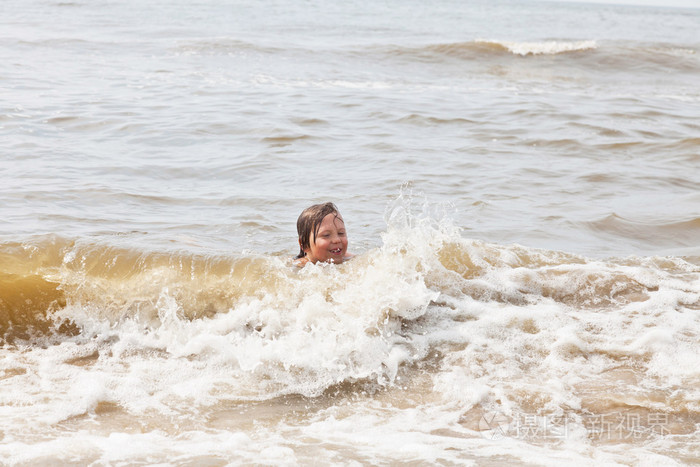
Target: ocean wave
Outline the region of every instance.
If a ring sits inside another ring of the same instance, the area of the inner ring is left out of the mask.
[[[256,300],[269,303],[274,296],[280,313],[293,312],[300,303],[299,290],[310,286],[325,290],[319,297],[332,308],[337,305],[333,294],[362,288],[352,280],[332,292],[324,282],[331,278],[338,281],[373,273],[382,287],[400,289],[393,281],[403,284],[410,282],[438,294],[452,294],[456,290],[477,300],[517,304],[531,303],[546,297],[572,306],[583,307],[645,298],[648,290],[634,277],[613,271],[616,265],[599,264],[600,272],[591,272],[592,262],[581,256],[552,251],[542,251],[514,245],[506,246],[466,239],[456,234],[447,235],[439,230],[417,238],[417,233],[408,227],[409,239],[395,239],[343,266],[316,266],[299,270],[291,265],[290,259],[282,256],[210,256],[185,252],[147,251],[131,248],[108,246],[78,240],[50,237],[27,243],[7,243],[0,245],[3,266],[0,272],[0,331],[5,332],[5,341],[27,336],[30,329],[48,333],[51,317],[60,317],[59,324],[70,322],[74,318],[66,308],[89,310],[89,318],[115,323],[133,319],[158,327],[162,316],[161,303],[165,295],[176,305],[178,320],[194,321],[232,312],[241,304]],[[497,280],[482,280],[495,270],[505,273],[518,269],[530,270],[528,279],[513,288],[506,288]],[[591,228],[619,231],[637,225],[614,216],[593,223]],[[377,319],[388,313],[406,317],[414,312],[399,305],[388,307],[381,305],[388,297],[382,297],[373,313]],[[697,228],[699,220],[657,226],[664,232]],[[367,300],[379,299],[382,293],[368,294]],[[394,295],[393,299],[400,303],[404,298]],[[582,286],[573,288],[569,280]],[[680,258],[677,263],[690,267]],[[386,238],[397,234],[387,231]]]
[[[43,238],[30,242],[0,244],[1,271],[0,328],[5,345],[45,345],[49,342],[99,343],[113,359],[154,350],[191,363],[215,359],[237,377],[238,383],[226,383],[234,397],[267,399],[285,394],[318,395],[341,383],[361,381],[382,385],[393,384],[407,365],[422,365],[441,346],[463,346],[476,337],[470,330],[455,334],[453,329],[475,320],[484,325],[493,318],[513,325],[514,340],[546,330],[556,333],[551,321],[571,322],[573,312],[595,322],[612,312],[620,318],[665,304],[663,309],[700,309],[700,266],[682,258],[631,258],[598,262],[576,255],[515,245],[499,245],[465,238],[450,222],[415,213],[400,204],[389,210],[382,246],[369,251],[342,265],[311,265],[299,270],[287,257],[258,255],[218,256],[106,246],[79,239]],[[581,331],[576,346],[540,343],[536,355],[555,353],[566,359],[575,354],[624,354],[629,358],[656,351],[654,345],[611,351],[607,333]],[[642,319],[621,340],[631,342],[646,328]],[[483,328],[480,340],[489,340],[489,330]]]
[[[477,39],[472,43],[481,45],[494,50],[506,50],[513,54],[522,56],[533,55],[553,55],[598,49],[596,40],[570,41],[553,41],[523,42],[503,41],[483,39]]]
[[[612,212],[601,219],[583,223],[584,227],[596,232],[611,235],[622,236],[631,240],[653,240],[660,245],[667,245],[675,247],[697,247],[697,238],[700,238],[700,217],[693,217],[689,219],[650,222],[628,219]],[[674,186],[681,182],[689,183],[684,181],[677,181]]]
[[[173,49],[173,53],[185,55],[240,55],[248,53],[275,54],[290,50],[284,47],[259,44],[253,42],[240,40],[227,37],[212,37],[210,38],[203,38],[194,40],[182,41],[177,47]]]
[[[587,275],[593,266],[605,271],[616,268],[616,263],[607,264],[564,252],[539,250],[516,245],[499,245],[461,237],[458,229],[436,225],[415,225],[413,220],[398,221],[394,213],[391,223],[405,222],[402,229],[390,228],[383,236],[384,245],[343,266],[314,266],[300,270],[292,266],[289,258],[282,256],[250,255],[210,255],[190,253],[186,251],[153,251],[99,244],[84,240],[49,236],[25,242],[11,242],[0,244],[1,271],[3,284],[0,304],[7,327],[9,316],[51,315],[52,311],[71,305],[89,305],[101,318],[113,322],[133,318],[149,321],[158,320],[158,302],[164,291],[178,303],[179,318],[195,320],[229,312],[241,303],[277,295],[286,308],[294,309],[294,302],[288,300],[303,286],[316,285],[329,277],[366,274],[368,269],[380,268],[378,280],[387,280],[391,275],[383,269],[390,268],[404,280],[419,270],[417,280],[438,293],[452,293],[455,286],[473,298],[525,304],[546,297],[575,306],[586,306],[593,301],[610,303],[616,287],[619,293],[622,274],[613,274],[581,289],[571,288],[558,292],[550,287],[553,282],[547,269],[570,269],[572,276],[579,276],[574,270],[580,267]],[[641,228],[652,229],[655,236],[672,236],[677,240],[679,234],[685,232],[688,239],[695,238],[700,224],[700,218],[659,224],[635,222],[613,214],[601,220],[591,222],[589,228],[613,233]],[[489,274],[495,269],[501,272],[525,268],[544,288],[533,289],[531,279],[505,294],[501,283],[476,280]],[[693,264],[679,257],[674,263],[663,262],[656,266],[660,272],[675,272],[694,268]],[[644,292],[635,277],[626,278],[633,295]],[[640,258],[637,264],[640,268],[655,264],[653,259]],[[406,238],[396,238],[400,230]],[[400,262],[406,269],[398,268],[395,262]]]
[[[500,57],[515,56],[525,57],[530,56],[567,54],[578,52],[594,51],[599,47],[595,40],[570,41],[563,40],[559,41],[522,42],[480,39],[468,41],[430,44],[412,47],[406,46],[397,46],[387,49],[389,53],[405,56],[412,56],[420,60],[438,60],[442,57],[467,60],[496,58]]]
[[[494,38],[476,38],[472,40],[414,45],[387,44],[361,45],[350,44],[339,47],[296,44],[287,46],[263,44],[223,37],[219,38],[206,38],[183,42],[173,51],[178,54],[195,55],[243,55],[252,53],[269,55],[308,54],[316,56],[321,52],[328,60],[373,59],[380,57],[385,62],[387,58],[434,63],[441,63],[452,60],[483,61],[485,65],[507,62],[511,59],[543,60],[557,58],[557,62],[548,62],[549,66],[554,63],[565,64],[580,63],[582,67],[627,71],[631,69],[637,71],[651,70],[658,71],[659,67],[684,72],[694,72],[700,70],[700,61],[696,46],[689,44],[677,44],[658,42],[632,42],[621,40],[573,39],[525,40],[505,40]]]
[[[578,66],[582,71],[603,70],[625,72],[632,70],[636,72],[667,70],[674,70],[685,73],[697,72],[700,68],[700,60],[695,46],[690,45],[659,43],[645,43],[609,40],[601,41],[593,39],[576,40],[511,41],[495,39],[479,39],[469,41],[429,44],[417,46],[377,46],[371,51],[386,54],[392,57],[439,64],[456,60],[474,62],[487,66],[536,62],[546,61],[548,67],[565,66]]]
[[[119,417],[124,420],[157,420],[157,425],[190,423],[193,415],[229,424],[232,413],[265,418],[265,408],[322,407],[325,401],[356,400],[412,397],[449,417],[450,424],[471,439],[485,435],[479,421],[485,412],[509,417],[568,415],[571,429],[585,434],[585,417],[602,417],[614,410],[637,414],[646,433],[652,433],[648,422],[657,412],[667,415],[673,436],[691,434],[700,409],[693,388],[698,386],[697,325],[700,306],[700,261],[679,257],[594,260],[569,253],[467,239],[438,208],[418,207],[403,194],[387,211],[382,244],[340,265],[309,265],[299,270],[285,255],[209,255],[108,246],[87,240],[50,237],[0,245],[0,313],[4,342],[0,350],[16,350],[0,367],[4,400],[12,401],[9,424],[40,426],[80,424],[95,417]],[[26,326],[26,333],[16,333],[17,324]]]

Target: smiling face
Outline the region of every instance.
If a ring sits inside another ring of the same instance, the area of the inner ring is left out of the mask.
[[[306,259],[311,262],[332,262],[336,264],[342,263],[347,252],[348,242],[347,235],[343,219],[339,214],[332,213],[325,216],[319,226],[316,235],[312,230],[310,240],[310,246],[304,249]]]

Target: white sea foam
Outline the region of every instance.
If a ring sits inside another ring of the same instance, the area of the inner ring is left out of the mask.
[[[94,304],[70,304],[57,314],[79,324],[83,333],[45,349],[40,347],[4,358],[0,411],[6,426],[0,457],[9,463],[78,457],[110,462],[129,462],[144,458],[193,460],[207,455],[247,461],[258,451],[266,461],[325,459],[309,439],[354,447],[358,459],[468,463],[489,454],[493,446],[478,425],[481,414],[495,413],[508,418],[510,431],[497,449],[507,446],[515,462],[530,462],[539,457],[554,465],[565,455],[585,464],[593,457],[619,463],[624,457],[615,448],[591,447],[585,417],[618,401],[650,411],[697,411],[698,316],[694,309],[700,301],[700,269],[680,259],[629,258],[623,261],[594,261],[578,256],[511,245],[488,244],[466,238],[449,222],[448,210],[421,205],[402,195],[389,210],[381,245],[342,265],[311,265],[299,270],[274,257],[267,262],[274,287],[261,280],[263,291],[233,298],[228,311],[189,319],[174,283],[152,298],[158,316],[94,311]],[[513,434],[518,419],[525,416],[567,416],[566,434],[550,449]],[[300,393],[305,416],[278,416],[243,435],[234,432],[247,424],[245,413],[264,403],[280,412]],[[47,442],[13,431],[28,427],[39,436],[57,424],[75,427],[75,433]],[[145,433],[135,433],[111,432],[108,419],[113,411],[115,419],[137,420]],[[643,460],[652,451],[643,444],[625,461]],[[105,433],[88,435],[90,419],[99,419]],[[331,393],[339,393],[347,402],[322,406]]]

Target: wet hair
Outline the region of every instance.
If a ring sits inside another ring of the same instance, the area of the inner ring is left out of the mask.
[[[298,218],[297,223],[297,230],[300,246],[300,251],[296,259],[303,258],[305,255],[304,249],[310,248],[311,237],[312,229],[315,240],[323,220],[328,214],[335,214],[336,217],[339,217],[339,212],[336,206],[331,202],[313,205],[305,209]]]

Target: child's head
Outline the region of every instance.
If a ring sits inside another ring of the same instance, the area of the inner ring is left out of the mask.
[[[297,229],[300,248],[300,252],[297,258],[306,258],[309,262],[326,261],[337,263],[342,263],[347,252],[348,242],[344,222],[336,206],[330,202],[310,206],[301,213],[297,221]]]

